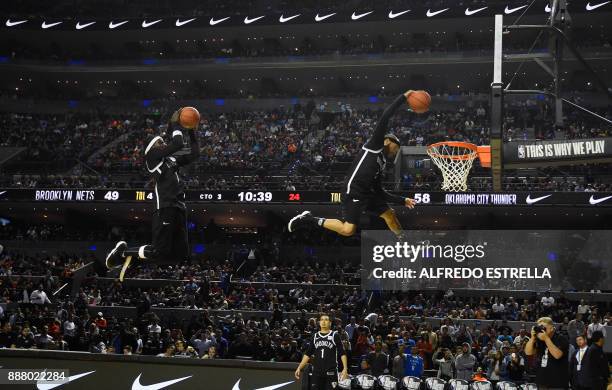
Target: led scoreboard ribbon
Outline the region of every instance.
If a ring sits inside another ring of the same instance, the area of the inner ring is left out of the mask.
[[[590,192],[523,192],[509,193],[477,192],[458,193],[436,192],[401,192],[400,194],[414,199],[418,205],[479,206],[534,206],[532,207],[563,205],[594,207],[612,207],[612,193]],[[96,202],[116,203],[121,202],[155,202],[155,192],[149,189],[115,190],[85,189],[0,189],[0,205],[4,202],[50,202],[73,203]],[[269,191],[247,190],[210,191],[204,190],[187,190],[185,201],[193,203],[292,204],[307,203],[330,204],[340,203],[343,195],[339,192],[323,191]]]
[[[0,189],[0,202],[5,201],[62,202],[66,203],[89,202],[152,202],[156,199],[154,191],[145,189],[133,190],[66,189]],[[188,190],[186,194],[186,201],[207,203],[212,202],[261,203],[339,203],[341,193],[322,191],[208,191]]]

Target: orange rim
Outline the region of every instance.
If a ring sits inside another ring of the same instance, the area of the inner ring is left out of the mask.
[[[427,147],[428,152],[430,156],[440,158],[444,158],[457,161],[475,159],[478,155],[478,146],[474,144],[466,142],[456,141],[448,141],[446,142],[440,142],[432,144]],[[462,155],[456,155],[440,154],[434,151],[439,146],[462,147],[470,150],[470,152]]]

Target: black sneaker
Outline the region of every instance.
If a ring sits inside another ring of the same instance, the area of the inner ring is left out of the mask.
[[[114,249],[109,252],[106,258],[106,268],[111,269],[120,265],[124,264],[125,260],[124,256],[124,252],[127,247],[127,243],[124,241],[118,241]]]
[[[315,219],[312,215],[310,211],[305,211],[300,214],[294,217],[289,221],[288,226],[288,231],[293,232],[298,229],[302,228],[310,224],[315,224]]]

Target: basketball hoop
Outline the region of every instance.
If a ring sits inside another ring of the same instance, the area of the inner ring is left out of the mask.
[[[447,191],[459,192],[467,190],[467,179],[475,159],[479,157],[482,167],[491,167],[490,146],[478,146],[471,143],[455,141],[441,142],[432,144],[427,147],[427,152],[437,167],[442,171],[443,179],[442,190]]]

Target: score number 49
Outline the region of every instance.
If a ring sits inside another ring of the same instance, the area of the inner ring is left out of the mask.
[[[104,194],[104,199],[107,200],[111,201],[115,201],[119,199],[119,192],[117,191],[107,191],[105,195]]]

